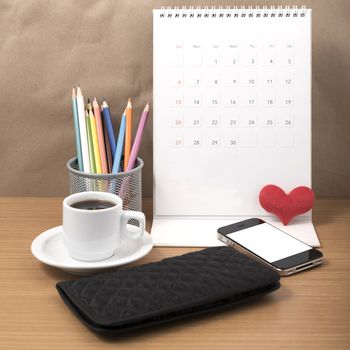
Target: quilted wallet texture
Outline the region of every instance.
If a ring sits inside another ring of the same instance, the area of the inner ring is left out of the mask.
[[[213,247],[156,262],[134,267],[58,283],[57,288],[62,298],[79,319],[93,330],[117,333],[200,314],[219,309],[244,301],[250,298],[268,293],[279,288],[279,274],[246,256],[227,247]]]

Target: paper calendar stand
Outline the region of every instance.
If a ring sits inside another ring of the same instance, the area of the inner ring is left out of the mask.
[[[215,246],[220,244],[216,237],[219,227],[252,217],[260,217],[308,244],[315,246],[321,245],[312,223],[311,213],[294,219],[288,226],[283,226],[261,208],[258,202],[258,194],[262,187],[268,184],[278,185],[287,192],[298,186],[311,186],[311,9],[282,8],[260,9],[180,9],[153,10],[153,71],[154,97],[153,118],[154,192],[154,217],[151,235],[156,246]]]
[[[152,237],[153,241],[156,246],[173,246],[204,247],[223,245],[217,238],[217,229],[220,227],[249,218],[250,217],[243,217],[221,218],[223,219],[213,218],[160,218],[154,217],[152,227]],[[281,229],[283,231],[288,233],[294,237],[314,247],[319,247],[320,243],[311,220],[311,216],[301,216],[293,220],[288,226],[284,226],[281,222],[272,217],[259,217],[262,219]]]

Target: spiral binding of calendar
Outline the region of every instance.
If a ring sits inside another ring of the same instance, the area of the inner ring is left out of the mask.
[[[306,6],[299,7],[295,6],[291,7],[273,6],[269,7],[265,6],[261,7],[257,6],[255,7],[251,6],[247,7],[242,6],[240,7],[236,6],[232,7],[229,6],[225,7],[195,7],[192,6],[188,7],[185,6],[181,7],[169,7],[161,7],[159,16],[162,18],[232,18],[263,18],[270,17],[268,18],[295,17],[305,17],[307,10]]]

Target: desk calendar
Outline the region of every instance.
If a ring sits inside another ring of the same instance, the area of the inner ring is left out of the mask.
[[[259,206],[258,195],[261,188],[268,184],[276,184],[288,192],[299,185],[311,186],[311,10],[294,8],[248,9],[176,9],[153,10],[154,32],[154,216],[152,231],[154,242],[159,245],[192,246],[204,246],[217,245],[216,231],[218,227],[249,217],[261,217],[277,226],[281,225]],[[319,247],[319,241],[312,224],[311,212],[298,218],[282,229],[309,244]]]

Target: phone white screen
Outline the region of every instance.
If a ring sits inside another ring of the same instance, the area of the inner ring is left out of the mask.
[[[228,234],[226,236],[252,252],[256,255],[271,263],[290,256],[312,249],[311,247],[298,240],[269,224],[264,223]]]

